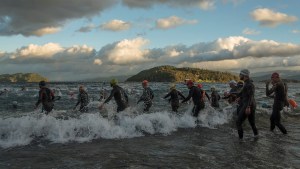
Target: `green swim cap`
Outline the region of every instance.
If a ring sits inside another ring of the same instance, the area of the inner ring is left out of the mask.
[[[117,84],[118,82],[116,79],[112,79],[110,82],[111,86],[113,86]]]

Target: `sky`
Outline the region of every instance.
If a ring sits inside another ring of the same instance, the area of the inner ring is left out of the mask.
[[[0,0],[0,74],[27,73],[31,72],[38,73],[46,77],[51,81],[70,81],[122,75],[133,75],[143,70],[162,65],[172,65],[178,67],[192,67],[220,71],[237,72],[241,69],[248,68],[251,73],[290,70],[300,71],[300,9],[299,11],[300,1],[296,0],[147,0],[26,0],[19,1],[8,0]]]

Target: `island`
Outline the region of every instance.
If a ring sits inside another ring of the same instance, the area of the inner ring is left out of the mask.
[[[239,78],[238,76],[228,72],[215,71],[203,69],[195,68],[191,68],[187,67],[179,68],[173,67],[175,66],[163,65],[165,66],[160,66],[156,67],[146,70],[144,70],[126,80],[128,82],[140,82],[146,79],[146,80],[154,82],[182,82],[188,79],[189,79],[195,82],[227,82],[231,80],[237,80],[238,82]]]
[[[4,74],[0,75],[0,82],[11,82],[15,83],[20,82],[38,82],[44,80],[44,81],[48,81],[48,79],[36,73],[17,73],[15,74]]]

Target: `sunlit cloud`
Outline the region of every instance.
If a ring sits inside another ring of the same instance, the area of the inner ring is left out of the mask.
[[[28,45],[27,47],[23,47],[17,50],[15,54],[16,56],[21,57],[26,57],[31,58],[29,57],[36,58],[34,57],[43,58],[47,58],[51,57],[55,54],[59,52],[63,51],[63,49],[59,44],[53,43],[48,43],[46,44],[41,46],[33,44]]]
[[[77,45],[75,45],[69,48],[66,48],[65,51],[70,54],[76,54],[74,53],[78,54],[79,52],[79,54],[84,53],[89,53],[93,52],[94,48],[92,47],[90,47],[86,45],[81,45],[83,46]]]
[[[277,67],[291,67],[300,66],[300,55],[298,56],[284,58],[280,57],[259,58],[250,57],[232,60],[232,59],[228,60],[212,61],[208,61],[191,63],[185,62],[181,64],[180,65],[180,66],[187,67],[192,66],[190,67],[195,67],[204,69],[219,70],[236,70],[244,68],[252,69],[265,68],[273,68],[273,69]]]
[[[128,30],[131,26],[132,25],[128,22],[127,22],[120,20],[112,20],[106,23],[101,24],[100,27],[101,29],[111,31],[119,31]]]
[[[32,34],[38,36],[42,36],[48,34],[53,34],[58,32],[62,29],[58,27],[45,27],[47,28],[43,28],[33,31]]]
[[[117,64],[121,65],[128,64],[134,64],[142,62],[146,62],[150,60],[147,57],[148,53],[149,55],[149,50],[143,48],[149,41],[145,39],[141,38],[137,38],[130,40],[126,39],[119,42],[107,45],[101,49],[98,55],[102,58],[100,59],[107,62],[110,64]]]
[[[260,23],[260,25],[270,27],[275,27],[281,24],[291,23],[296,21],[299,19],[295,16],[290,16],[284,13],[277,12],[267,8],[261,8],[257,9],[252,12],[251,13],[252,18]]]
[[[163,65],[185,66],[203,68],[213,70],[224,70],[229,71],[244,68],[254,69],[271,68],[275,68],[295,67],[300,66],[300,45],[297,44],[277,42],[272,40],[263,40],[257,41],[239,36],[231,36],[233,37],[219,38],[210,42],[201,42],[188,46],[180,44],[158,48],[148,48],[149,40],[141,37],[130,39],[126,39],[105,45],[98,50],[86,45],[74,45],[70,47],[64,47],[55,43],[50,43],[43,45],[30,44],[10,53],[4,52],[0,52],[0,64],[2,73],[11,72],[40,72],[45,73],[54,79],[65,78],[64,80],[74,80],[83,78],[125,74],[134,74],[142,70],[156,66]],[[59,76],[55,72],[59,72]]]
[[[102,65],[102,61],[99,59],[95,59],[94,62],[95,65]]]
[[[156,28],[161,29],[168,29],[173,28],[186,24],[195,24],[199,22],[196,20],[186,20],[176,16],[171,16],[167,18],[162,18],[157,20],[156,23]]]

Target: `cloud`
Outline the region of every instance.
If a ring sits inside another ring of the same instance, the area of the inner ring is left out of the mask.
[[[93,24],[88,24],[90,25],[84,26],[82,27],[77,30],[77,32],[90,32],[97,27]]]
[[[165,4],[172,7],[197,7],[201,9],[206,10],[213,9],[215,5],[215,0],[191,0],[187,1],[171,0],[150,0],[122,0],[123,4],[132,8],[149,8],[157,4]]]
[[[111,31],[116,31],[114,32],[119,31],[128,30],[131,26],[132,25],[128,22],[127,22],[120,20],[112,20],[106,23],[101,24],[100,27],[101,29]]]
[[[250,14],[252,18],[260,23],[260,25],[270,27],[275,27],[281,24],[289,23],[294,22],[298,20],[298,18],[294,16],[290,16],[286,14],[274,11],[270,9],[266,8],[260,8],[255,10]]]
[[[63,49],[59,44],[53,43],[48,43],[42,46],[40,46],[33,44],[31,44],[25,47],[18,49],[17,50],[14,55],[14,58],[19,58],[17,57],[26,58],[49,58],[53,56],[55,54],[59,52],[63,51]]]
[[[29,45],[16,50],[15,52],[10,53],[6,53],[4,54],[5,58],[4,60],[6,63],[19,64],[45,63],[50,63],[61,62],[61,63],[76,59],[78,61],[81,59],[86,59],[92,56],[95,56],[95,51],[92,47],[88,47],[87,45],[78,46],[80,45],[75,45],[71,47],[65,48],[61,47],[59,44],[53,43],[47,43],[47,44],[39,46],[40,45],[31,44]]]
[[[79,54],[79,55],[83,54],[88,53],[88,54],[93,52],[94,48],[90,47],[86,45],[81,45],[83,46],[77,45],[73,45],[72,47],[66,48],[65,49],[65,53],[76,55]]]
[[[245,28],[242,33],[246,35],[256,35],[260,34],[260,31],[254,30],[255,29]]]
[[[47,28],[42,28],[32,32],[32,34],[38,36],[42,36],[48,34],[53,34],[59,32],[61,28],[57,27],[45,27]]]
[[[154,64],[177,64],[188,63],[209,62],[229,60],[235,60],[247,58],[256,58],[254,61],[261,58],[273,58],[277,57],[283,59],[300,55],[300,45],[289,43],[280,43],[275,41],[269,40],[254,41],[243,37],[230,37],[226,38],[220,38],[212,42],[194,44],[190,46],[180,45],[176,45],[153,49],[145,49],[148,40],[142,38],[138,38],[130,40],[125,40],[108,45],[101,49],[97,57],[99,57],[104,64],[119,65],[132,65],[137,63],[146,65],[150,63]],[[268,63],[272,63],[269,60]]]
[[[148,40],[141,38],[134,38],[136,39],[128,40],[127,39],[111,44],[107,45],[100,50],[98,55],[100,56],[102,60],[111,64],[123,65],[140,63],[141,62],[147,62],[150,60],[146,57],[149,52],[149,50],[147,50],[143,49],[143,45],[144,47],[148,42]]]
[[[263,68],[261,69],[273,68],[273,70],[277,70],[278,67],[282,68],[286,67],[292,69],[293,67],[300,66],[300,55],[298,56],[284,58],[280,57],[259,58],[248,57],[246,58],[237,59],[233,60],[233,59],[228,60],[212,61],[208,61],[192,63],[185,62],[179,65],[179,66],[186,67],[196,67],[205,69],[216,70],[231,70],[229,71],[235,70],[239,70],[245,68],[247,68],[253,70]]]
[[[68,21],[74,19],[79,19],[85,17],[91,17],[98,14],[105,9],[110,7],[118,2],[117,0],[83,0],[44,0],[40,1],[32,0],[15,1],[5,0],[1,1],[0,10],[0,35],[8,36],[9,35],[16,35],[20,34],[26,36],[41,36],[45,34],[54,33]]]
[[[220,38],[210,42],[201,42],[189,46],[183,45],[175,45],[158,48],[147,48],[150,41],[142,37],[131,39],[126,39],[108,44],[97,50],[86,45],[74,45],[67,48],[55,43],[49,43],[40,46],[33,44],[22,47],[11,53],[4,52],[0,52],[0,64],[2,73],[33,72],[41,73],[53,80],[77,80],[103,76],[115,75],[134,74],[142,70],[156,66],[167,65],[197,67],[215,70],[238,70],[242,68],[248,68],[252,70],[267,68],[273,69],[282,68],[291,68],[300,66],[300,45],[289,43],[282,43],[271,40],[264,40],[256,41],[240,36],[234,37]]]
[[[157,5],[165,5],[170,7],[183,8],[198,8],[204,10],[215,9],[216,0],[190,0],[186,1],[182,0],[39,0],[41,1],[33,0],[24,0],[20,1],[8,0],[2,0],[0,7],[0,36],[10,36],[14,35],[31,36],[38,36],[38,37],[59,32],[64,26],[68,22],[84,18],[90,19],[95,16],[97,16],[107,9],[120,3],[131,8],[150,8]],[[115,20],[113,23],[108,23],[101,25],[102,29],[116,31],[126,30],[130,28],[131,24],[127,22]],[[94,29],[94,25],[87,25],[78,29],[77,32],[88,32]],[[186,21],[185,24],[194,24],[195,20],[191,21]],[[228,0],[234,3],[240,0]]]
[[[99,59],[95,59],[94,62],[94,64],[98,65],[102,65],[102,61]]]
[[[162,18],[157,20],[156,23],[156,28],[161,29],[169,29],[173,28],[186,24],[195,24],[199,22],[196,20],[186,20],[176,16],[171,16],[167,18]]]

